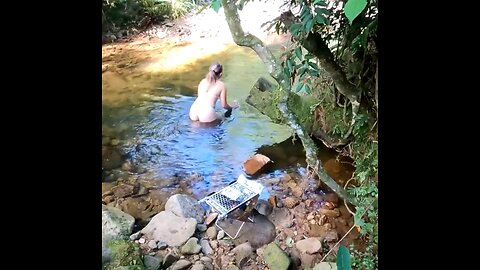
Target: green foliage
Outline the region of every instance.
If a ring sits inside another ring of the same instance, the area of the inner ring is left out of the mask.
[[[364,10],[367,4],[367,0],[348,0],[344,8],[345,15],[351,23],[352,23],[355,18]]]
[[[351,263],[349,251],[345,246],[341,245],[340,244],[339,249],[337,255],[337,269],[340,270],[351,270]]]
[[[168,3],[169,3],[171,7],[170,18],[175,19],[184,16],[195,7],[195,3],[190,0],[163,0],[163,2]]]
[[[185,15],[195,7],[195,3],[190,0],[102,0],[102,19],[103,31],[122,29],[126,29],[134,27],[143,27],[149,23],[153,23],[161,21],[167,18],[175,19]]]
[[[104,266],[103,270],[114,270],[120,267],[129,267],[129,269],[142,270],[146,270],[146,269],[143,263],[142,253],[138,245],[128,240],[113,240],[108,243],[108,246],[111,250],[111,261]]]
[[[215,12],[219,13],[218,12],[222,5],[221,0],[214,0],[211,2],[211,6],[215,11]]]

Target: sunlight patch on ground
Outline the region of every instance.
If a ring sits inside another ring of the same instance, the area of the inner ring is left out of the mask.
[[[163,53],[159,53],[158,56],[152,56],[151,60],[150,60],[143,65],[139,67],[143,72],[157,73],[158,72],[169,72],[173,70],[180,71],[190,68],[190,65],[200,60],[219,53],[226,49],[228,44],[219,42],[215,40],[211,39],[188,44],[174,46],[170,48],[167,47],[163,49],[169,53],[167,54]]]

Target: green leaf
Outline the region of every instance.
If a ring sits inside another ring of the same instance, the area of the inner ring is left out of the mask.
[[[318,72],[316,70],[312,69],[308,69],[307,73],[311,76],[318,76]]]
[[[315,18],[317,23],[320,24],[328,25],[329,23],[328,19],[321,15],[317,15]]]
[[[306,20],[305,26],[307,34],[309,31],[310,33],[313,27],[313,17],[309,16]]]
[[[317,64],[313,62],[308,62],[308,65],[313,68],[313,69],[318,70],[319,68]]]
[[[315,8],[315,12],[319,15],[330,15],[331,13],[331,11],[325,8]]]
[[[340,244],[339,249],[337,255],[337,269],[340,270],[351,270],[351,264],[349,252],[347,248],[345,246],[341,245]]]
[[[295,50],[295,54],[298,59],[301,60],[302,60],[302,52],[301,47],[297,47]]]
[[[311,94],[311,89],[309,85],[305,84],[305,85],[304,89],[303,89],[306,93]]]
[[[350,22],[351,25],[353,21],[360,13],[361,13],[366,6],[367,4],[367,0],[348,0],[344,7],[344,11],[345,15]]]
[[[359,227],[361,228],[365,226],[365,225],[364,221],[357,215],[354,215],[354,221],[355,225],[361,226]]]
[[[314,0],[314,4],[321,5],[326,5],[325,0]]]
[[[299,82],[297,85],[296,90],[296,92],[299,92],[303,89],[304,85],[304,84]]]
[[[287,61],[287,66],[290,73],[292,72],[293,63],[291,62],[293,62],[289,57]]]
[[[301,29],[302,25],[303,24],[297,23],[293,24],[290,27],[290,31],[293,35],[297,36],[300,29]]]
[[[218,13],[219,10],[222,5],[221,0],[213,0],[211,3],[212,8]]]
[[[300,76],[304,74],[306,72],[307,68],[304,66],[302,66],[298,71],[298,75],[300,75]]]
[[[303,57],[308,60],[314,58],[314,56],[312,54],[308,53]]]

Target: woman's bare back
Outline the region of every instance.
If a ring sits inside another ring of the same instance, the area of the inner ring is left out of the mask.
[[[225,90],[224,83],[220,81],[217,81],[213,84],[209,85],[206,79],[203,79],[200,83],[198,87],[198,96],[199,102],[205,103],[211,106],[211,107],[215,107],[216,102],[219,97],[221,96],[223,90],[224,91]],[[224,105],[222,101],[222,106]]]

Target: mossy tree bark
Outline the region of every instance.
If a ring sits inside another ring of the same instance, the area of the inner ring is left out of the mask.
[[[327,174],[318,158],[316,145],[312,139],[304,130],[293,113],[288,109],[288,101],[291,91],[290,78],[287,77],[282,70],[281,64],[260,39],[253,35],[243,31],[238,13],[238,10],[234,0],[222,0],[222,4],[227,22],[234,41],[237,45],[241,46],[248,47],[255,51],[267,67],[269,73],[275,79],[279,85],[279,97],[278,108],[287,124],[292,128],[300,139],[306,152],[306,160],[308,165],[327,186],[345,200],[355,205],[357,204],[355,198],[346,192],[346,190],[340,186]],[[308,185],[312,188],[319,187],[316,183],[312,186]]]

